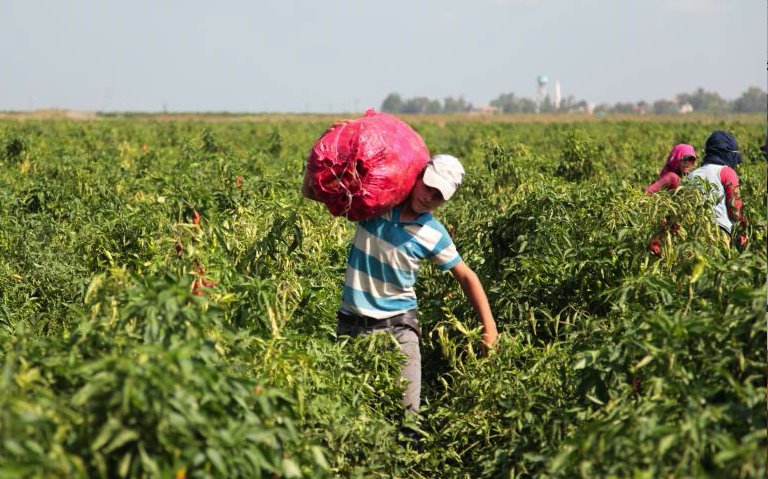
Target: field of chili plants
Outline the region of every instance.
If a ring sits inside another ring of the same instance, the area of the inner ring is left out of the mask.
[[[766,477],[766,169],[763,118],[699,119],[688,121],[479,122],[413,120],[431,151],[455,154],[464,161],[468,175],[457,196],[437,212],[486,288],[501,334],[497,348],[486,358],[479,355],[479,326],[455,281],[429,264],[422,269],[418,286],[423,334],[424,380],[420,441],[404,438],[398,348],[388,335],[336,341],[335,318],[353,225],[300,196],[306,151],[334,119],[286,117],[253,121],[154,120],[150,117],[76,122],[64,120],[0,121],[0,476],[4,478],[121,477],[144,478],[370,477],[449,478],[546,477]],[[645,196],[672,145],[690,142],[699,152],[712,129],[729,129],[741,144],[745,162],[740,170],[750,241],[742,253],[720,242],[703,195],[695,187]],[[651,238],[659,239],[658,255],[648,249]]]

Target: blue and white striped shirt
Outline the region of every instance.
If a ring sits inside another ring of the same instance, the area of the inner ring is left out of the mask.
[[[396,207],[383,215],[372,219],[358,222],[352,246],[349,255],[340,311],[380,319],[393,316],[418,307],[414,286],[421,260],[431,258],[441,270],[449,270],[462,260],[445,227],[437,221],[431,213],[425,213],[410,221],[400,221],[400,207]]]

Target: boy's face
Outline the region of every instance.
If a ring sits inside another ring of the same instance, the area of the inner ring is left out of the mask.
[[[417,179],[409,198],[411,208],[415,213],[420,214],[433,211],[446,201],[443,197],[441,192],[437,189],[424,184],[422,174]]]

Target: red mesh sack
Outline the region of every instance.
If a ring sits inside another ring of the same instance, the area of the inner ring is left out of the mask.
[[[378,216],[400,203],[407,197],[415,182],[417,176],[429,160],[429,153],[422,138],[409,126],[395,116],[369,109],[362,118],[336,123],[316,141],[309,153],[303,188],[304,195],[325,204],[333,216],[344,216],[353,222]]]

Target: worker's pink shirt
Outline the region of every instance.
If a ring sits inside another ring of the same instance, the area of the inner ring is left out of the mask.
[[[649,186],[646,190],[646,194],[652,194],[657,192],[663,189],[673,189],[677,188],[680,184],[680,177],[675,173],[670,171],[666,173],[662,176],[655,182]]]

